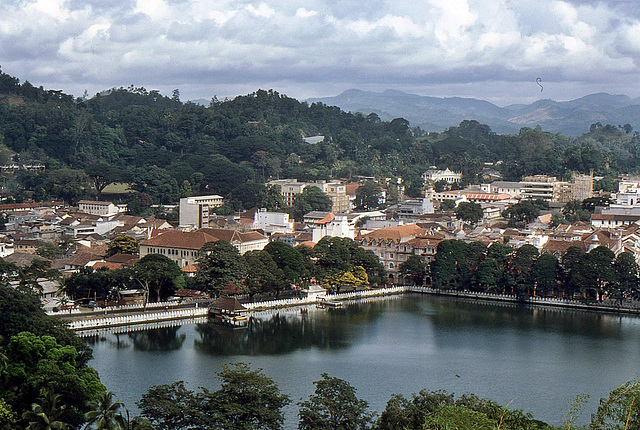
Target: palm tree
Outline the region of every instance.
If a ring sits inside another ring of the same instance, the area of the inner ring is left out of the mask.
[[[151,430],[152,428],[148,421],[138,416],[131,417],[129,412],[125,407],[125,413],[117,415],[117,420],[121,430]]]
[[[95,424],[97,430],[117,430],[121,429],[122,415],[117,411],[124,405],[118,401],[114,401],[114,393],[110,392],[104,392],[99,394],[97,399],[91,403],[92,410],[85,414],[85,418],[87,422],[86,428],[91,425]]]
[[[62,396],[51,391],[43,389],[41,393],[41,397],[37,399],[37,403],[33,403],[30,411],[25,411],[22,416],[24,419],[30,421],[25,430],[62,430],[73,429],[72,425],[59,420],[67,405],[60,405]]]

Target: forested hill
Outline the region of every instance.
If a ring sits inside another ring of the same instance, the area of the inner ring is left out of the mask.
[[[11,157],[22,165],[34,160],[47,165],[44,173],[21,171],[4,179],[17,200],[59,198],[72,203],[81,198],[93,197],[110,182],[128,182],[134,193],[130,196],[132,207],[143,208],[152,203],[173,203],[181,196],[205,193],[223,194],[236,210],[262,204],[264,181],[274,178],[296,178],[303,180],[339,178],[348,179],[358,175],[380,178],[403,178],[409,195],[420,195],[422,184],[420,175],[430,164],[462,170],[467,181],[475,181],[485,162],[503,161],[498,167],[506,179],[516,179],[525,174],[549,173],[561,176],[571,171],[595,170],[596,174],[613,175],[621,171],[636,171],[640,164],[640,138],[630,129],[594,124],[589,132],[577,139],[526,128],[513,135],[498,135],[477,121],[466,121],[441,133],[430,133],[411,127],[406,119],[398,118],[385,122],[376,115],[353,114],[319,103],[307,104],[272,91],[259,90],[251,94],[224,101],[215,100],[207,107],[181,102],[177,91],[170,97],[139,87],[115,88],[88,98],[74,98],[61,92],[38,88],[0,72],[0,160],[5,165]],[[307,144],[302,137],[325,136],[324,142]]]

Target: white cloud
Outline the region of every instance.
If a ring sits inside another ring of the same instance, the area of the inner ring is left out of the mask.
[[[296,11],[296,17],[303,18],[307,18],[315,16],[319,13],[318,12],[314,10],[308,10],[304,8],[298,8]]]
[[[545,80],[564,83],[573,90],[579,86],[572,81],[611,92],[625,92],[622,86],[640,79],[640,11],[619,2],[540,0],[372,0],[365,5],[355,0],[308,0],[302,5],[291,0],[123,0],[111,3],[98,0],[7,0],[0,3],[0,55],[3,71],[38,84],[72,88],[96,85],[95,90],[132,83],[149,87],[180,84],[192,89],[212,86],[248,89],[277,84],[305,92],[304,88],[328,89],[352,87],[418,89],[433,90],[438,84],[455,91],[481,86],[483,82],[516,82],[544,74]]]
[[[253,14],[258,17],[266,18],[270,18],[271,17],[276,13],[274,9],[269,6],[265,3],[260,3],[260,4],[257,8],[252,5],[247,5],[247,10]]]

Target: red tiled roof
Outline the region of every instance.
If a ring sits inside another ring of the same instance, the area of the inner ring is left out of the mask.
[[[200,231],[186,232],[175,230],[168,230],[158,235],[140,243],[141,246],[150,246],[165,247],[197,250],[201,249],[205,243],[217,241],[219,239],[201,230]]]
[[[300,246],[306,246],[310,248],[314,248],[316,244],[315,242],[311,241],[307,241],[300,243],[297,246],[296,244],[296,248]]]
[[[120,269],[123,267],[123,263],[104,262],[100,261],[98,262],[97,262],[92,266],[94,270],[95,270],[103,268],[107,268],[109,270]]]
[[[114,254],[106,259],[107,262],[119,264],[126,266],[133,266],[139,259],[139,255],[121,254]]]
[[[470,192],[460,191],[460,194],[464,195],[470,200],[493,200],[491,201],[507,200],[511,198],[509,194],[504,193],[500,194],[490,193],[474,193]]]
[[[412,238],[416,236],[426,234],[426,229],[422,228],[415,224],[410,224],[408,225],[378,229],[364,235],[361,237],[368,239],[382,239],[400,241],[403,239]]]
[[[181,268],[181,271],[185,273],[195,273],[197,272],[199,267],[198,264],[188,264],[190,265],[185,265],[185,266]]]
[[[363,184],[358,182],[353,182],[345,185],[345,191],[346,195],[355,195],[358,188],[359,188],[364,185]]]

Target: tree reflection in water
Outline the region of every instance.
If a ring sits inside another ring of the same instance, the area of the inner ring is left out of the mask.
[[[369,322],[380,315],[382,306],[365,306],[351,305],[344,309],[319,309],[308,307],[292,310],[252,316],[245,329],[234,329],[223,326],[213,321],[195,326],[201,338],[195,340],[195,346],[199,351],[216,355],[273,355],[289,353],[296,350],[314,348],[325,350],[334,350],[348,348],[352,343],[353,334],[350,329],[354,319]]]
[[[177,350],[181,348],[187,335],[183,334],[178,335],[178,331],[180,330],[180,326],[176,326],[174,327],[168,327],[148,329],[144,331],[128,333],[128,337],[133,341],[133,350],[146,351],[168,351]]]

